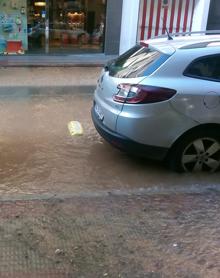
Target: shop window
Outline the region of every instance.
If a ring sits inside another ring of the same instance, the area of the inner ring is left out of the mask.
[[[9,0],[0,0],[0,21],[1,25],[0,32],[0,54],[17,54],[40,53],[56,53],[60,54],[65,53],[103,52],[105,21],[105,15],[106,5],[104,0],[95,0],[91,1],[87,0]]]
[[[0,0],[0,54],[23,54],[27,51],[28,47],[27,34],[27,23],[26,4],[26,0],[9,0],[11,1]]]
[[[88,1],[84,0],[79,1],[55,0],[48,1],[48,4],[36,6],[34,1],[28,0],[28,31],[29,52],[40,52],[44,51],[51,53],[73,53],[96,52],[102,52],[103,50],[105,19],[105,1],[101,0]]]

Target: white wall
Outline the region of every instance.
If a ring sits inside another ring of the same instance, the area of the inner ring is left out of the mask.
[[[192,25],[192,30],[190,31],[205,31],[206,29],[208,18],[210,4],[210,0],[196,0],[195,4],[194,15]]]
[[[119,49],[120,54],[124,53],[127,50],[136,44],[137,33],[138,25],[139,5],[140,0],[123,0],[122,15],[121,31],[120,44],[120,51]]]

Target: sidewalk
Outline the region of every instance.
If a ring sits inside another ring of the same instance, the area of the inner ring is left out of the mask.
[[[109,193],[109,196],[88,198],[84,197],[63,199],[55,199],[28,201],[14,201],[1,202],[0,225],[0,278],[8,278],[95,278],[154,278],[171,277],[180,278],[184,277],[211,278],[219,278],[219,252],[217,247],[219,243],[219,221],[218,216],[220,211],[219,200],[219,194],[185,195],[179,194],[169,195],[115,196]]]
[[[89,86],[95,87],[96,83],[102,67],[0,67],[0,88],[29,87],[60,87],[73,86],[77,87],[84,86],[82,87]]]
[[[33,67],[38,66],[44,66],[49,67],[60,66],[69,67],[76,66],[93,67],[102,66],[108,61],[116,57],[115,56],[102,54],[79,54],[77,55],[29,55],[25,56],[25,55],[18,56],[14,55],[10,56],[11,55],[5,56],[0,56],[0,67],[12,67],[16,66],[18,67],[29,66]]]
[[[105,63],[116,56],[107,56],[103,54],[84,54],[82,55],[65,55],[61,56],[51,55],[37,56],[39,55],[21,56],[0,56],[0,88],[11,87],[9,88],[16,87],[65,87],[70,86],[81,87],[96,86],[97,80],[101,70]]]

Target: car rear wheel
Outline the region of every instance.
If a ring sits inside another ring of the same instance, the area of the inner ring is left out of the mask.
[[[220,167],[220,135],[215,131],[211,130],[207,132],[199,131],[184,137],[183,139],[179,141],[171,152],[169,159],[169,164],[170,168],[176,171],[181,172],[213,172],[217,171]]]

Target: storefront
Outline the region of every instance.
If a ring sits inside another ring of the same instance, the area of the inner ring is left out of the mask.
[[[0,0],[0,53],[4,55],[11,54],[55,54],[100,53],[104,52],[105,43],[106,17],[107,4],[105,0],[41,0]]]
[[[38,55],[100,54],[113,55],[121,54],[141,40],[156,37],[160,35],[165,35],[166,31],[173,33],[192,31],[199,31],[209,29],[220,29],[218,2],[217,0],[41,0],[0,0],[0,54],[5,55],[11,54]]]

